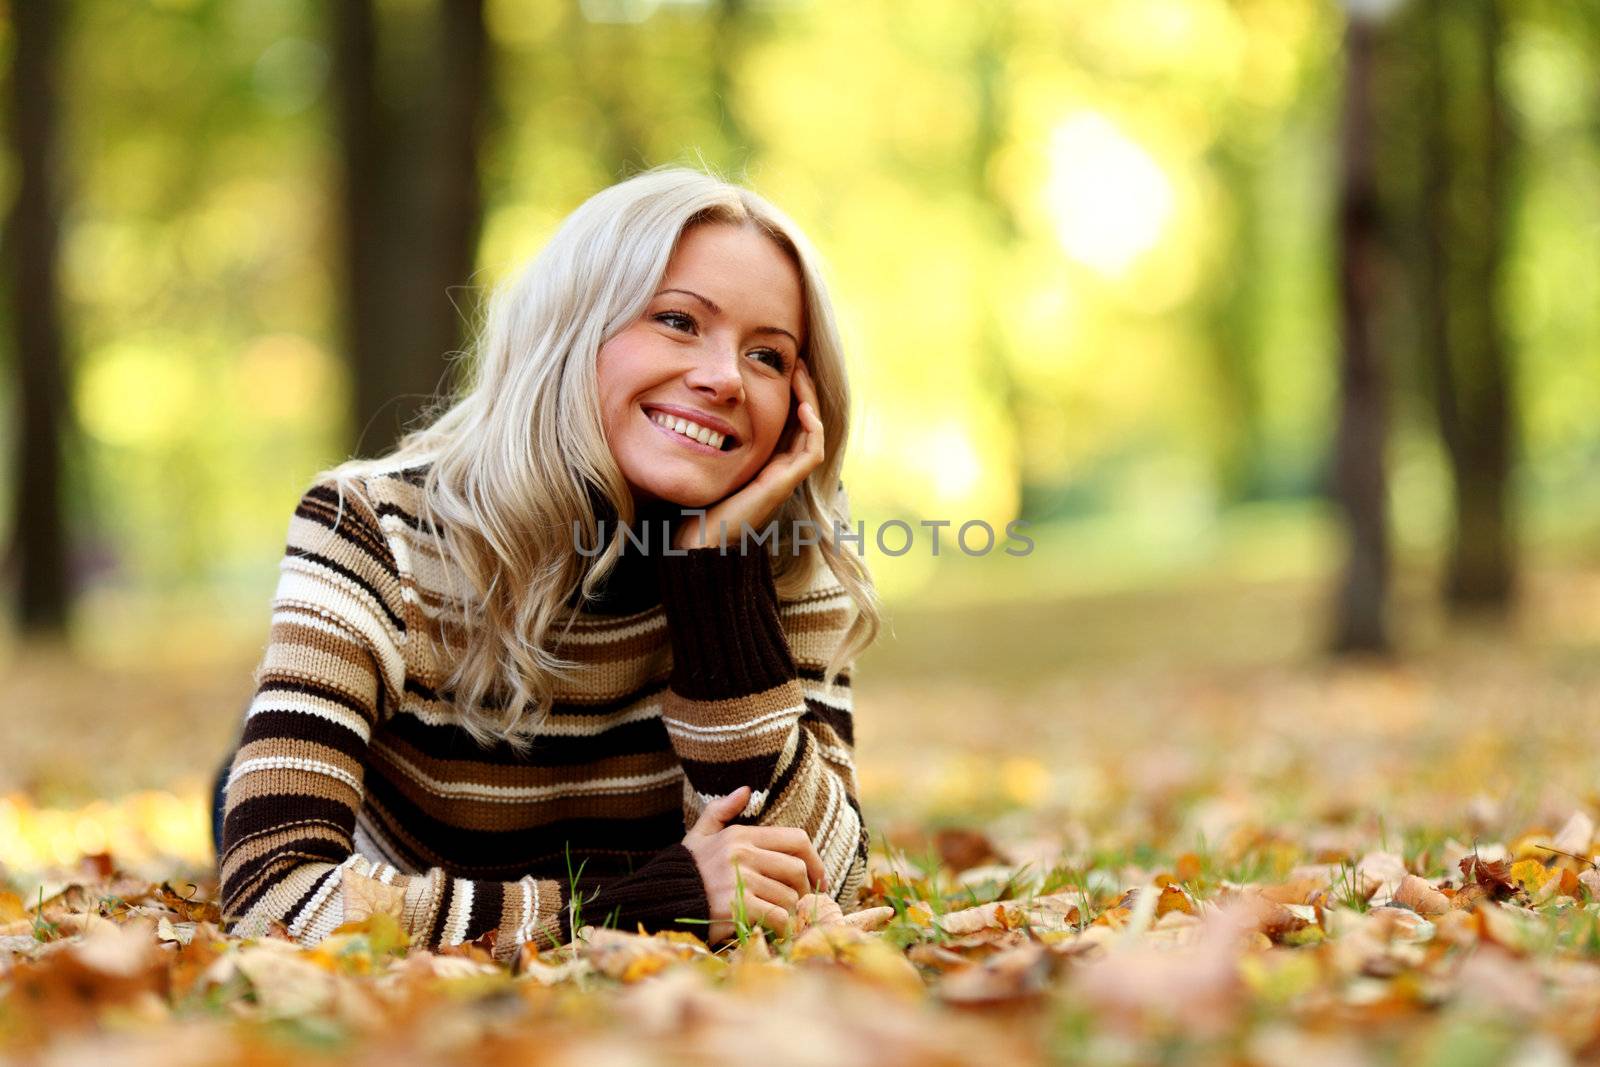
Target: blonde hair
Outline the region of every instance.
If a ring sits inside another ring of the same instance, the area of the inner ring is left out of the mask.
[[[632,496],[603,436],[595,359],[600,346],[643,313],[684,230],[700,221],[755,225],[792,256],[802,276],[806,362],[816,386],[827,456],[779,510],[779,550],[771,561],[780,596],[799,596],[824,564],[857,607],[852,624],[825,668],[828,683],[876,638],[881,622],[873,583],[861,559],[834,542],[835,523],[849,522],[840,477],[848,436],[849,395],[841,343],[817,254],[793,221],[758,194],[713,176],[677,166],[650,170],[596,193],[573,212],[532,262],[495,288],[470,352],[470,378],[458,397],[429,423],[405,435],[391,454],[374,460],[352,460],[323,473],[346,493],[368,475],[427,465],[420,519],[443,557],[465,576],[467,588],[451,591],[461,614],[459,648],[440,627],[451,672],[445,685],[467,731],[485,747],[499,739],[524,749],[552,703],[557,681],[570,678],[578,665],[559,656],[560,644],[576,615],[567,605],[575,590],[591,595],[614,566],[622,547],[616,534],[599,556],[586,560],[572,548],[576,520],[591,545],[597,531],[596,495],[625,523],[634,520]],[[817,524],[821,544],[789,539],[799,519]]]

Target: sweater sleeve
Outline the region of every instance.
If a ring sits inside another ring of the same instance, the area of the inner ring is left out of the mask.
[[[496,956],[510,960],[524,941],[548,947],[571,939],[568,882],[529,876],[514,882],[466,880],[437,867],[413,875],[354,851],[356,817],[362,805],[367,748],[386,701],[391,706],[404,686],[408,620],[399,567],[376,512],[356,495],[321,484],[308,490],[294,511],[273,608],[269,638],[228,780],[219,867],[224,924],[238,936],[263,936],[276,921],[305,946],[320,941],[349,918],[384,910],[394,915],[419,945],[432,948],[469,941],[496,930]],[[651,929],[671,928],[679,918],[706,920],[710,912],[693,856],[679,843],[662,850],[629,876],[602,883],[580,882],[581,921]],[[680,926],[703,935],[703,924]]]
[[[834,583],[780,603],[766,551],[704,548],[659,558],[658,572],[674,660],[662,711],[668,735],[685,769],[685,820],[691,826],[707,802],[746,784],[753,794],[737,822],[798,827],[807,831],[824,865],[831,894],[846,908],[854,903],[865,879],[869,840],[858,801],[849,664],[830,685],[824,678],[825,664],[852,621],[852,604],[843,588]]]

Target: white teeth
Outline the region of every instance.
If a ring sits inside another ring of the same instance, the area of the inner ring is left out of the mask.
[[[672,430],[708,446],[720,450],[725,439],[723,435],[711,429],[681,418],[661,413],[651,413],[651,420],[664,427]]]

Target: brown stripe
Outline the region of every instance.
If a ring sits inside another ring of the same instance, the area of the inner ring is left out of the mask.
[[[748,723],[751,719],[788,708],[794,709],[796,718],[804,712],[803,696],[797,682],[789,681],[758,693],[716,700],[688,700],[670,690],[664,695],[663,716],[705,727],[735,726]]]
[[[622,794],[584,795],[546,798],[534,801],[498,802],[457,796],[440,797],[406,775],[387,761],[374,759],[372,774],[380,773],[406,799],[431,816],[464,829],[504,832],[532,829],[564,819],[579,818],[606,819],[640,818],[681,808],[682,780],[676,777],[660,785]]]
[[[533,788],[583,782],[610,777],[628,777],[663,772],[677,765],[677,758],[671,750],[610,756],[583,763],[564,766],[500,765],[466,759],[445,760],[420,751],[407,740],[385,733],[375,740],[370,750],[375,763],[380,756],[389,766],[396,766],[390,755],[409,763],[426,776],[442,781],[468,781],[488,787]]]
[[[299,794],[321,796],[344,803],[353,810],[359,807],[360,797],[347,784],[324,775],[304,771],[280,769],[252,772],[234,780],[228,789],[227,805],[230,810],[237,802],[262,796]]]
[[[345,632],[333,633],[286,619],[281,619],[272,623],[269,633],[269,640],[273,643],[280,643],[303,648],[308,648],[334,656],[363,675],[372,676],[372,657],[353,636]]]

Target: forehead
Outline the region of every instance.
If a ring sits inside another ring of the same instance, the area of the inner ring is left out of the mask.
[[[713,222],[696,224],[685,230],[668,264],[660,287],[689,289],[709,299],[731,317],[752,320],[751,324],[779,326],[797,334],[802,323],[802,282],[798,268],[790,254],[756,226]]]

